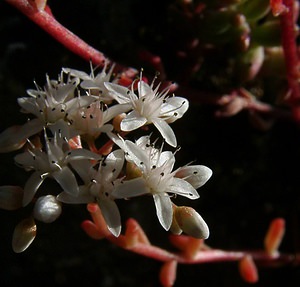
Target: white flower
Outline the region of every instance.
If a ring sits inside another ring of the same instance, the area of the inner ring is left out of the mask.
[[[95,169],[93,164],[89,161],[73,162],[72,166],[83,180],[85,184],[79,187],[79,193],[77,196],[66,192],[63,192],[58,195],[58,200],[67,203],[76,204],[93,202],[97,202],[101,210],[107,225],[111,233],[117,237],[120,235],[121,229],[121,217],[117,206],[115,202],[115,198],[112,194],[115,188],[119,185],[121,181],[118,177],[123,167],[124,159],[124,152],[120,149],[112,152],[102,161],[99,164],[98,169]]]
[[[25,152],[15,156],[15,162],[27,171],[34,170],[24,187],[23,206],[27,205],[33,198],[38,189],[45,179],[45,178],[50,177],[57,181],[60,186],[67,192],[73,194],[78,194],[78,187],[75,175],[73,173],[68,164],[73,161],[87,159],[99,160],[100,156],[86,149],[80,149],[70,150],[67,142],[65,141],[59,136],[56,133],[52,141],[49,140],[45,131],[45,136],[46,150],[44,151],[33,146]]]
[[[96,99],[93,97],[88,95],[75,97],[75,89],[79,83],[79,79],[68,79],[66,84],[63,82],[62,78],[58,81],[50,80],[47,75],[47,82],[43,90],[38,85],[36,90],[30,89],[26,91],[30,97],[24,97],[18,98],[18,104],[22,107],[22,112],[36,116],[22,126],[11,127],[3,131],[0,135],[0,152],[6,152],[16,150],[22,147],[28,138],[43,130],[44,127],[51,129],[52,133],[60,131],[63,135],[63,137],[70,138],[77,134],[70,134],[69,124],[66,120],[67,115],[73,111],[91,104]]]
[[[115,105],[103,110],[103,103],[97,100],[87,106],[81,107],[77,109],[72,110],[68,115],[68,120],[70,124],[70,129],[77,131],[77,134],[82,135],[88,135],[94,137],[92,138],[97,138],[103,132],[107,133],[113,129],[113,125],[107,123],[119,114],[123,112],[124,108],[127,109],[124,105]]]
[[[154,81],[149,85],[140,78],[138,85],[138,95],[135,94],[133,86],[134,86],[134,82],[132,85],[131,90],[125,87],[112,83],[104,83],[105,87],[109,90],[112,97],[120,104],[131,104],[132,111],[128,113],[121,123],[121,130],[126,131],[131,131],[139,128],[147,124],[154,124],[168,144],[174,147],[177,147],[177,142],[176,137],[172,129],[168,124],[182,117],[185,112],[187,111],[189,104],[187,99],[180,97],[167,97],[168,90],[158,91],[159,85],[154,88]]]
[[[95,76],[94,73],[92,66],[91,67],[91,71],[90,75],[82,71],[77,70],[75,69],[65,68],[61,69],[66,73],[70,75],[79,79],[83,80],[80,84],[80,85],[83,89],[90,90],[94,90],[99,91],[99,100],[103,101],[105,103],[110,103],[113,99],[113,98],[109,96],[107,88],[104,85],[105,82],[109,82],[111,78],[114,67],[114,65],[111,66],[108,72],[106,72],[108,64],[109,63],[105,62],[102,71]]]
[[[212,172],[208,167],[200,165],[188,166],[172,171],[174,166],[175,160],[174,153],[167,151],[161,151],[150,144],[149,139],[142,138],[137,144],[127,140],[121,145],[126,153],[129,160],[133,162],[141,172],[142,176],[122,182],[122,184],[118,185],[113,193],[116,198],[128,198],[144,194],[152,194],[154,201],[158,218],[162,226],[168,231],[172,222],[173,213],[172,204],[169,194],[176,194],[184,196],[191,199],[196,199],[200,197],[195,189],[201,186],[211,177]]]

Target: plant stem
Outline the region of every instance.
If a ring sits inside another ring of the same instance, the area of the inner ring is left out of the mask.
[[[289,101],[291,105],[294,118],[297,122],[300,122],[300,89],[298,81],[299,77],[299,60],[297,50],[296,38],[294,10],[294,0],[283,0],[284,5],[287,7],[287,11],[281,14],[281,22],[282,44],[284,52],[287,73],[287,77],[290,90],[290,96]]]
[[[19,10],[31,20],[39,26],[69,50],[78,55],[84,59],[88,61],[92,61],[93,64],[103,66],[103,63],[109,60],[104,55],[104,54],[89,45],[73,33],[58,22],[47,10],[49,10],[49,6],[44,10],[38,10],[34,2],[25,0],[6,0],[6,2],[17,8]]]

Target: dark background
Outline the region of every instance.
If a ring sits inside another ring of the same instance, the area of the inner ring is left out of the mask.
[[[280,249],[282,252],[293,253],[299,252],[299,207],[300,181],[299,177],[300,147],[300,132],[298,126],[291,122],[277,121],[270,130],[262,132],[252,127],[249,123],[247,112],[242,112],[232,118],[217,119],[213,116],[215,107],[191,103],[191,107],[184,117],[172,125],[182,149],[176,154],[179,166],[192,161],[209,166],[215,172],[208,183],[199,190],[200,199],[192,202],[181,198],[176,199],[177,204],[192,206],[203,216],[210,228],[211,234],[206,243],[215,248],[230,250],[249,249],[263,249],[263,239],[268,226],[273,218],[282,217],[286,220],[286,234]],[[70,286],[74,284],[92,286],[159,286],[158,275],[161,263],[123,250],[106,241],[93,241],[80,229],[80,222],[90,217],[84,206],[66,206],[61,217],[53,224],[38,224],[37,238],[25,253],[15,254],[11,249],[11,239],[14,227],[27,214],[28,210],[12,212],[0,210],[0,286]],[[0,108],[0,131],[14,124],[22,124],[25,120],[20,114],[16,99],[26,95],[26,89],[34,87],[33,80],[43,86],[46,72],[55,79],[63,66],[89,72],[89,64],[67,50],[10,5],[0,1]],[[136,49],[145,44],[139,38],[139,28],[164,20],[164,5],[157,1],[146,3],[139,1],[49,1],[56,18],[77,35],[113,59],[138,69],[143,65],[136,56]],[[175,286],[248,286],[239,275],[236,262],[230,262],[195,265],[179,265]],[[119,204],[123,220],[129,217],[137,218],[154,244],[171,248],[167,241],[167,233],[160,227],[155,215],[154,205],[151,198],[140,198]],[[259,268],[260,280],[255,286],[300,286],[300,268],[290,264],[279,268]],[[13,164],[13,153],[0,155],[0,185],[23,185],[28,175]]]

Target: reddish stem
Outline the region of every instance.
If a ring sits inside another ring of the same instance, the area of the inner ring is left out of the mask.
[[[68,49],[79,56],[88,61],[92,61],[96,65],[103,65],[104,61],[108,61],[108,59],[99,51],[95,49],[89,45],[58,22],[50,13],[45,11],[50,10],[48,6],[46,10],[38,10],[34,2],[29,1],[25,0],[7,0],[5,1],[15,7],[54,38]]]
[[[281,14],[282,45],[284,51],[288,82],[291,94],[289,100],[292,107],[293,115],[296,121],[300,121],[300,89],[298,81],[299,77],[299,60],[297,51],[296,36],[295,26],[294,7],[294,0],[283,0],[284,5],[287,7],[287,11]]]

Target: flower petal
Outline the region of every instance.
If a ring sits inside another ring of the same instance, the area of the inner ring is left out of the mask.
[[[165,230],[169,230],[172,223],[173,213],[172,203],[170,197],[165,193],[161,193],[163,194],[154,194],[153,197],[155,203],[157,216],[159,220],[159,221]]]
[[[131,109],[131,105],[129,104],[118,104],[111,106],[106,110],[103,113],[103,121],[106,123],[112,119],[116,116],[122,114],[122,113],[126,113]]]
[[[158,118],[153,120],[152,121],[155,126],[159,131],[164,139],[165,139],[167,143],[173,147],[175,147],[177,146],[177,142],[176,137],[172,129],[164,120]]]
[[[10,127],[3,131],[0,135],[0,153],[8,152],[17,150],[21,148],[26,142],[26,139],[35,134],[39,132],[43,129],[43,123],[38,119],[34,119],[27,122],[22,126],[14,126]]]
[[[102,156],[89,150],[82,148],[78,148],[80,149],[74,149],[69,152],[67,156],[67,158],[69,162],[72,161],[83,160],[87,159],[94,160],[100,160]]]
[[[120,235],[121,231],[121,218],[118,207],[114,201],[109,199],[104,196],[101,196],[101,198],[98,198],[98,203],[108,228],[113,235],[117,237]]]
[[[166,103],[161,107],[161,111],[160,113],[162,117],[166,118],[168,119],[166,119],[168,123],[171,123],[180,118],[181,118],[188,109],[189,105],[189,103],[187,99],[180,97],[170,97],[166,99]]]
[[[74,195],[66,192],[64,191],[60,193],[57,197],[57,201],[58,200],[61,202],[69,204],[85,204],[89,203],[94,202],[94,197],[90,194],[88,189],[84,186],[80,186],[78,195]]]
[[[64,167],[58,171],[56,171],[51,174],[52,176],[59,184],[63,189],[66,192],[74,195],[78,195],[79,191],[77,183],[75,176],[69,168],[65,166],[66,167]]]
[[[175,178],[174,176],[173,180],[172,185],[169,186],[167,190],[167,192],[174,193],[179,195],[184,196],[191,199],[196,199],[200,197],[198,193],[194,187],[191,184],[184,180],[179,178]]]
[[[149,157],[147,152],[139,146],[132,142],[128,140],[126,140],[125,143],[125,151],[133,162],[140,168],[144,171],[145,167],[149,170],[150,169],[149,162]]]
[[[25,206],[30,203],[38,189],[43,182],[45,178],[44,176],[43,178],[41,172],[36,171],[30,176],[25,185],[24,188],[23,206]]]
[[[175,174],[175,177],[181,178],[185,180],[191,184],[195,189],[197,189],[204,185],[209,179],[212,175],[212,170],[209,168],[205,166],[201,165],[194,165],[192,166],[185,166],[178,169]]]
[[[149,193],[150,193],[149,187],[147,186],[145,180],[140,177],[125,181],[116,186],[115,190],[111,193],[114,198],[128,198],[143,195]]]
[[[62,68],[62,71],[67,74],[71,74],[69,75],[76,77],[80,79],[90,79],[90,76],[85,72],[74,69],[68,68]]]
[[[124,156],[124,151],[120,149],[119,149],[112,152],[107,156],[105,160],[105,164],[102,168],[101,173],[102,171],[102,177],[104,178],[108,181],[116,179],[123,167],[125,157]]]
[[[135,130],[141,127],[147,123],[147,119],[143,116],[142,116],[136,111],[134,110],[127,114],[127,116],[121,121],[121,125],[120,126],[122,131],[130,131]]]
[[[118,103],[122,104],[126,103],[130,103],[131,101],[130,99],[132,98],[136,100],[137,98],[138,97],[127,88],[114,83],[106,82],[105,81],[104,85],[108,90],[109,91],[109,95],[115,99]]]

